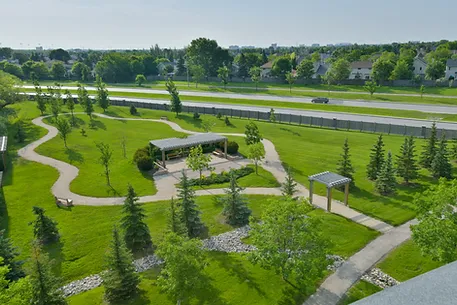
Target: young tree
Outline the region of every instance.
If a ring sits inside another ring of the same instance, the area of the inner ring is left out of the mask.
[[[224,89],[226,89],[226,85],[228,84],[230,71],[229,70],[226,66],[222,66],[217,70],[218,76],[221,80],[222,84],[224,85]]]
[[[188,240],[174,233],[168,233],[158,247],[156,252],[157,256],[163,260],[164,264],[157,279],[157,283],[161,291],[168,295],[171,301],[179,305],[183,303],[187,304],[190,299],[195,296],[200,288],[204,287],[205,281],[202,272],[206,265],[206,256],[200,240]]]
[[[253,67],[249,70],[249,74],[251,77],[252,82],[254,82],[256,86],[256,92],[258,89],[258,83],[260,82],[261,78],[261,68],[259,67]]]
[[[8,277],[8,275],[11,271],[11,268],[6,264],[0,255],[0,304],[17,305],[29,305],[32,298],[32,289],[29,278],[21,278],[15,281],[11,281]]]
[[[138,198],[132,186],[129,183],[128,187],[128,191],[125,201],[124,199],[123,212],[124,216],[121,220],[121,226],[124,231],[124,239],[127,246],[133,253],[136,253],[148,250],[152,248],[152,241],[149,229],[147,225],[144,221],[146,217],[144,209],[138,202]]]
[[[201,145],[199,145],[199,146],[191,148],[188,156],[186,160],[186,165],[191,169],[194,171],[199,171],[199,179],[201,180],[202,175],[202,171],[210,167],[211,157],[210,155],[203,154],[203,150]]]
[[[434,260],[448,263],[457,259],[457,218],[455,212],[457,205],[457,180],[449,181],[445,179],[440,179],[438,185],[434,185],[420,195],[415,197],[414,204],[417,211],[417,218],[420,223],[411,226],[413,242],[418,245],[422,253],[429,256]]]
[[[90,120],[92,120],[92,113],[94,112],[94,108],[91,100],[85,87],[78,83],[78,90],[77,88],[78,94],[78,100],[80,104],[84,110],[87,115],[89,116]]]
[[[352,165],[350,158],[348,139],[346,137],[346,139],[343,146],[343,153],[339,156],[341,157],[337,164],[337,173],[343,176],[351,179],[351,185],[355,184],[353,176],[353,174],[355,171]]]
[[[42,116],[43,115],[46,110],[46,100],[42,91],[42,89],[38,82],[36,81],[34,82],[35,90],[35,99],[37,103],[37,107],[40,111]]]
[[[442,177],[448,179],[452,179],[452,166],[449,161],[447,147],[447,143],[444,133],[437,149],[433,160],[431,166],[431,171],[434,178],[440,178]]]
[[[333,73],[329,70],[322,76],[322,82],[327,85],[328,92],[330,93],[330,90],[331,86],[335,81],[335,77]]]
[[[286,173],[287,173],[285,182],[282,185],[282,193],[284,197],[294,198],[293,197],[294,195],[297,191],[297,184],[293,179],[290,167],[288,167]]]
[[[373,95],[377,90],[379,86],[377,85],[376,81],[365,81],[364,90],[370,93],[371,98]]]
[[[378,136],[378,138],[376,143],[373,146],[371,150],[369,163],[367,166],[367,177],[371,180],[376,180],[377,177],[382,167],[384,160],[384,144],[382,134]]]
[[[259,143],[252,144],[248,146],[248,158],[252,160],[254,162],[256,174],[258,174],[258,164],[265,156],[265,150],[263,145],[261,142],[257,142]]]
[[[97,95],[96,100],[98,104],[103,110],[103,112],[106,112],[106,110],[110,105],[110,103],[108,91],[106,88],[106,84],[102,82],[102,78],[98,75],[97,74],[96,79]]]
[[[67,146],[67,140],[68,136],[71,131],[71,127],[67,120],[63,118],[61,118],[56,120],[56,127],[60,136],[64,142],[64,143],[65,148],[69,148]]]
[[[179,114],[182,110],[182,104],[179,95],[179,93],[174,83],[170,78],[166,83],[166,90],[169,92],[170,96],[171,107],[170,108],[171,111],[176,113],[176,116],[180,115]]]
[[[97,147],[100,153],[99,162],[104,168],[104,173],[107,183],[108,186],[111,186],[110,181],[110,169],[109,167],[111,162],[112,154],[113,151],[111,150],[110,145],[102,142],[98,143],[96,143],[96,147]]]
[[[272,108],[271,107],[270,112],[269,118],[270,122],[274,122],[272,123],[276,122],[275,110]]]
[[[243,226],[249,224],[249,218],[251,214],[251,210],[247,206],[247,202],[240,193],[242,189],[238,184],[236,180],[236,174],[232,169],[229,173],[230,179],[230,183],[229,188],[225,190],[226,195],[220,199],[224,206],[223,214],[226,218],[227,223],[233,226]]]
[[[146,77],[142,74],[138,74],[135,79],[136,84],[140,87],[147,81]]]
[[[52,64],[50,71],[51,76],[56,80],[60,80],[65,79],[66,71],[66,70],[62,62],[58,61],[57,61]]]
[[[291,94],[292,86],[295,82],[296,78],[295,77],[291,72],[287,72],[285,75],[286,81],[287,81],[289,85],[290,92]]]
[[[74,99],[70,91],[68,90],[65,91],[66,97],[65,103],[68,109],[71,113],[72,119],[72,125],[75,125],[74,111],[75,105]]]
[[[195,202],[195,191],[193,190],[189,180],[183,169],[182,173],[182,177],[180,180],[178,187],[178,193],[180,213],[181,219],[185,226],[188,234],[188,237],[192,238],[197,237],[202,233],[204,226],[200,219],[200,212]]]
[[[375,183],[376,190],[382,195],[387,195],[395,193],[396,185],[395,170],[392,163],[392,156],[390,150],[387,155],[386,159],[379,173]]]
[[[245,136],[246,134],[245,140],[247,145],[258,143],[263,139],[257,126],[254,122],[250,121],[250,123],[245,126]]]
[[[5,235],[5,230],[0,230],[0,257],[4,260],[0,264],[0,266],[5,266],[9,268],[6,274],[4,274],[6,281],[16,281],[21,278],[26,276],[22,269],[23,261],[17,259],[18,255],[17,249],[12,244],[10,239]]]
[[[31,209],[36,216],[35,220],[29,223],[29,225],[33,225],[33,230],[35,239],[37,239],[40,243],[44,244],[48,244],[59,240],[60,237],[58,231],[57,226],[57,222],[45,215],[45,209],[35,206]]]
[[[298,78],[305,79],[311,79],[313,76],[315,72],[314,69],[314,65],[312,61],[310,60],[304,60],[298,65],[297,70],[297,74]]]
[[[168,213],[168,221],[167,226],[168,232],[171,232],[181,236],[187,236],[187,231],[186,227],[182,221],[182,218],[180,212],[176,203],[173,197],[172,196],[170,203],[170,207]]]
[[[423,97],[424,92],[425,94],[425,87],[426,86],[422,85],[420,87],[420,92],[421,100]]]
[[[202,80],[205,74],[205,70],[202,66],[198,65],[191,65],[189,68],[190,71],[192,75],[192,79],[193,79],[196,85],[196,89],[198,87],[198,83]]]
[[[436,143],[438,142],[437,135],[437,130],[435,122],[434,122],[431,129],[431,133],[430,137],[427,142],[423,148],[423,151],[421,155],[421,159],[420,162],[423,167],[426,168],[430,169],[436,153],[437,148],[436,147]]]
[[[56,305],[66,305],[67,303],[60,288],[61,284],[52,272],[51,263],[48,257],[39,246],[35,244],[32,250],[32,255],[30,265],[30,284],[32,288],[32,297],[29,304]]]
[[[339,83],[343,80],[344,80],[348,79],[351,71],[351,67],[349,62],[345,59],[344,58],[340,58],[335,61],[332,65],[329,70],[333,77],[333,80]]]
[[[413,136],[405,139],[400,149],[400,153],[397,157],[397,174],[405,180],[403,181],[407,184],[412,180],[416,179],[418,176],[418,169],[415,158],[415,147],[414,140]]]
[[[321,277],[328,265],[327,255],[331,244],[322,236],[318,218],[307,215],[313,208],[308,204],[288,199],[288,200],[270,202],[262,213],[261,222],[251,221],[251,227],[250,238],[257,249],[251,253],[250,258],[254,264],[259,264],[262,268],[274,270],[277,275],[281,276],[284,281],[294,287],[303,291],[315,284],[315,279]]]
[[[60,89],[55,87],[48,87],[49,97],[49,101],[51,108],[51,112],[54,117],[56,121],[58,116],[61,111],[62,102],[61,98]]]
[[[125,301],[129,299],[137,293],[140,280],[139,276],[135,272],[135,268],[133,264],[133,258],[119,234],[118,229],[114,227],[110,249],[106,256],[107,271],[102,273],[103,283],[105,290],[105,297],[108,301],[113,303]]]

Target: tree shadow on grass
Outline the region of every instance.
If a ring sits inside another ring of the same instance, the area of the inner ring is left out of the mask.
[[[5,198],[4,196],[3,189],[0,188],[0,230],[5,230],[6,233],[8,233],[9,221],[8,211]]]
[[[59,277],[61,276],[62,270],[62,264],[65,260],[65,257],[62,250],[64,245],[62,241],[60,240],[57,242],[44,246],[44,250],[48,253],[49,257],[52,262],[52,269],[54,273],[55,274]]]
[[[280,127],[280,130],[288,132],[294,135],[295,136],[301,137],[301,134],[297,132],[293,131],[292,130],[288,128]]]
[[[84,163],[84,158],[82,154],[75,150],[71,148],[67,148],[65,151],[65,153],[67,156],[70,163],[70,164],[77,163],[81,164]]]
[[[288,285],[289,286],[285,286],[282,290],[282,297],[279,301],[278,299],[277,305],[282,305],[299,304],[303,303],[306,297],[306,296],[296,289]]]
[[[227,302],[220,297],[221,291],[212,285],[213,279],[206,275],[202,274],[200,279],[199,286],[195,291],[195,296],[196,302],[195,304],[201,305],[205,304],[206,305],[227,305]]]
[[[256,280],[245,267],[240,259],[234,257],[227,253],[219,252],[212,257],[216,260],[220,267],[224,268],[230,275],[234,276],[238,279],[239,283],[246,283],[249,288],[257,291],[260,296],[265,297],[266,293],[262,290],[260,286],[256,281]]]
[[[186,116],[181,115],[177,118],[193,126],[198,129],[202,129],[202,120],[200,119],[195,119],[192,117],[185,115]]]
[[[74,128],[78,128],[86,125],[86,122],[82,119],[78,117],[75,116],[74,119],[73,126]],[[71,118],[70,119],[71,121]]]
[[[106,130],[106,126],[102,121],[98,120],[92,119],[90,123],[90,128],[93,129],[97,130],[98,129]]]

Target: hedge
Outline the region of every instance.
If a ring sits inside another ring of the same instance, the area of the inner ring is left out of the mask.
[[[204,185],[221,184],[230,181],[230,177],[228,172],[223,172],[219,174],[212,173],[210,176],[206,177],[202,177],[202,179],[190,179],[190,185]],[[235,172],[236,179],[246,176],[255,172],[254,168],[248,167],[243,167],[239,169],[233,169],[231,170]]]

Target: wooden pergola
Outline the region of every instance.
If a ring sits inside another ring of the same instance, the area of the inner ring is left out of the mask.
[[[315,181],[326,185],[327,189],[327,211],[331,211],[332,192],[332,188],[344,185],[345,187],[345,200],[344,202],[347,207],[348,204],[349,186],[352,180],[351,179],[332,172],[327,171],[325,172],[319,173],[308,177],[310,183],[309,194],[309,200],[312,205],[313,199],[313,185]]]
[[[158,140],[154,140],[150,141],[150,145],[152,145],[160,149],[162,153],[162,165],[165,169],[166,167],[165,153],[172,150],[184,148],[193,147],[200,145],[210,144],[224,142],[224,157],[227,158],[227,144],[228,140],[227,137],[218,134],[212,133],[201,133],[191,135],[185,138],[171,138]]]

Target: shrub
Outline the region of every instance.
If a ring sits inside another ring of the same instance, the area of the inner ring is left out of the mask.
[[[139,156],[136,162],[138,168],[142,171],[148,171],[152,169],[153,168],[153,164],[152,159],[148,156],[142,155],[140,156]]]
[[[136,115],[138,113],[136,107],[133,105],[131,105],[130,108],[130,114],[132,115]]]
[[[193,119],[198,120],[200,118],[200,114],[198,112],[194,112],[193,115]]]
[[[203,176],[201,180],[199,179],[190,179],[189,181],[190,185],[196,186],[197,185],[203,185],[220,184],[231,181],[230,180],[230,175],[226,172],[224,171],[219,174],[215,175],[211,175],[207,177]],[[234,170],[235,175],[236,179],[246,176],[254,172],[255,171],[253,168],[249,167],[242,167],[242,168]]]
[[[230,154],[236,154],[238,152],[239,146],[237,142],[233,141],[229,141],[227,145],[227,153]]]
[[[227,126],[231,126],[231,123],[227,115],[225,118],[225,125]]]
[[[149,147],[145,147],[137,150],[134,155],[133,160],[136,164],[141,157],[146,157],[150,158],[150,152],[148,148]]]
[[[222,118],[222,115],[219,111],[216,116],[219,120],[220,119]]]

